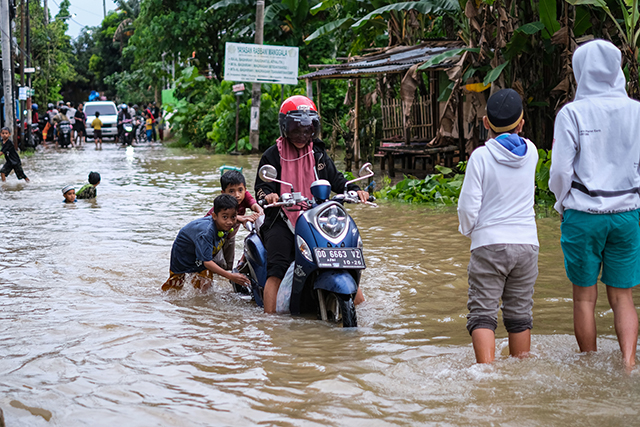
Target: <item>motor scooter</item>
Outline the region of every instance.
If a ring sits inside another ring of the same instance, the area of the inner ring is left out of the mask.
[[[312,199],[308,199],[299,192],[295,192],[291,184],[276,179],[277,171],[272,165],[265,165],[259,170],[261,180],[275,182],[291,187],[292,193],[283,193],[278,202],[263,206],[265,210],[273,208],[296,208],[306,210],[297,220],[295,228],[295,263],[289,310],[292,315],[315,314],[324,321],[342,323],[343,327],[357,327],[357,319],[354,298],[358,288],[362,272],[366,267],[362,249],[363,245],[356,224],[344,208],[344,203],[360,203],[357,192],[346,190],[347,185],[374,176],[369,162],[360,169],[359,177],[346,183],[344,193],[331,197],[331,184],[325,180],[316,180],[311,186]],[[251,283],[249,292],[238,285],[233,286],[237,292],[250,293],[259,306],[263,306],[263,293],[267,278],[267,253],[261,240],[253,226],[248,225],[249,234],[245,239],[244,253],[246,262],[239,268],[239,272],[248,276]],[[372,196],[367,204],[375,206]]]
[[[31,146],[35,148],[36,147],[40,144],[42,143],[42,134],[39,125],[39,123],[32,123],[30,127],[31,133]]]
[[[71,139],[71,135],[72,127],[70,121],[60,121],[57,126],[58,138],[58,144],[62,147],[67,147],[72,143]]]
[[[123,146],[127,146],[132,145],[134,133],[133,132],[133,124],[131,119],[125,119],[122,123],[122,144]]]

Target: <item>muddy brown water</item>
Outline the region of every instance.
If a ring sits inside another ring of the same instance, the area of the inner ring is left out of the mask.
[[[366,206],[348,206],[362,233],[367,267],[361,284],[368,301],[358,308],[359,329],[346,330],[311,319],[264,315],[257,307],[231,293],[231,285],[220,279],[208,294],[187,291],[175,296],[162,295],[159,288],[167,277],[171,244],[181,226],[206,213],[219,189],[219,167],[225,163],[242,166],[252,188],[259,156],[232,157],[146,146],[124,149],[105,143],[103,149],[45,150],[22,160],[32,184],[19,183],[13,174],[0,187],[1,236],[0,259],[0,404],[8,426],[239,426],[260,425],[301,426],[528,425],[639,425],[640,374],[624,374],[613,329],[613,319],[601,285],[597,314],[599,353],[579,355],[572,333],[570,284],[564,274],[557,217],[538,220],[541,245],[540,274],[535,293],[532,357],[525,360],[508,359],[504,328],[498,326],[498,359],[492,366],[476,366],[465,324],[469,240],[458,234],[455,210],[383,202],[377,210]],[[64,206],[60,189],[67,182],[80,186],[91,169],[102,174],[97,199]]]

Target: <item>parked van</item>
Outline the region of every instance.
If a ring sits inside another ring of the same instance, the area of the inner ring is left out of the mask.
[[[118,111],[115,103],[111,101],[94,101],[84,103],[84,111],[87,117],[86,129],[88,138],[93,138],[93,129],[91,126],[92,121],[94,120],[96,111],[100,112],[99,118],[102,122],[102,134],[103,138],[107,137],[116,139],[117,133],[117,119]]]

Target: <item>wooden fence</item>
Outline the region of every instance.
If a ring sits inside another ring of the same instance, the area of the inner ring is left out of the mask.
[[[415,99],[411,111],[410,141],[415,142],[429,142],[435,135],[432,120],[432,106],[429,98],[425,99],[418,94]],[[398,99],[383,99],[382,104],[382,120],[383,140],[387,140],[404,141],[404,123],[403,116],[402,101]]]

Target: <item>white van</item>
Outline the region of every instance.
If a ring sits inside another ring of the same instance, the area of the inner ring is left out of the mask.
[[[84,111],[87,118],[86,129],[88,138],[93,138],[93,129],[91,125],[92,122],[95,118],[95,113],[99,111],[100,115],[99,118],[102,122],[102,135],[104,139],[105,137],[114,138],[117,136],[117,119],[118,111],[115,103],[111,101],[93,101],[84,103]]]

